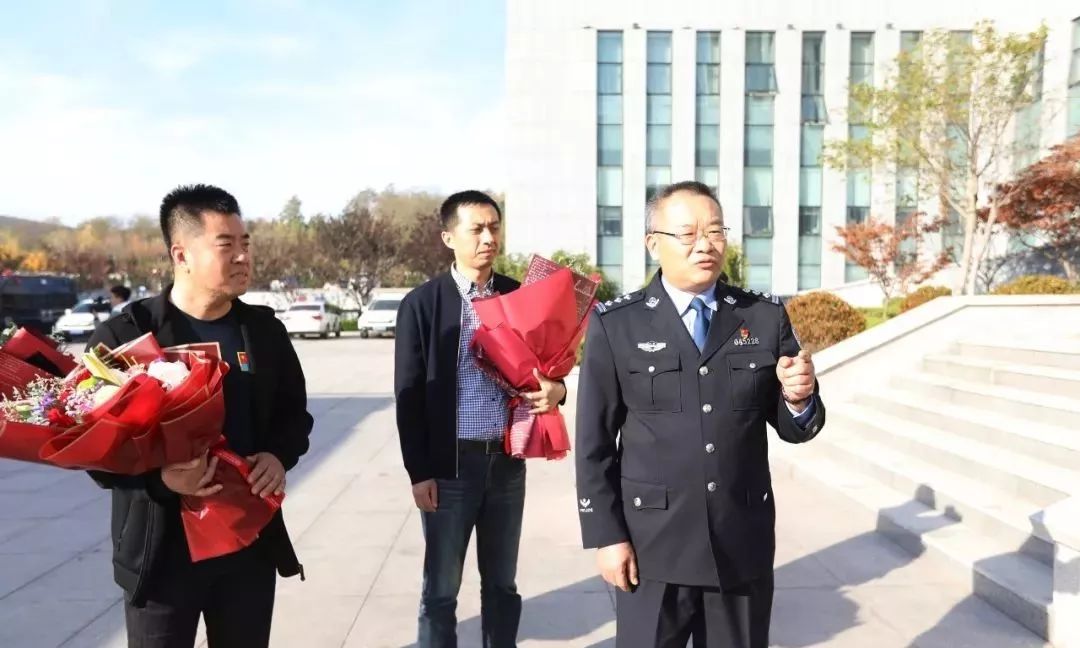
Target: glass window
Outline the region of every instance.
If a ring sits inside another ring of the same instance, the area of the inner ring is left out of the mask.
[[[772,167],[746,167],[744,171],[744,205],[751,207],[772,207]]]
[[[747,32],[746,37],[746,61],[751,64],[758,63],[763,63],[770,64],[774,63],[774,32]]]
[[[696,83],[697,93],[701,95],[716,95],[720,93],[720,66],[713,64],[699,64],[697,67],[697,78]]]
[[[672,66],[669,64],[649,64],[647,68],[647,94],[671,94],[671,70]]]
[[[800,264],[798,271],[798,290],[811,290],[821,288],[821,269],[820,264],[816,265],[806,265]]]
[[[598,207],[598,218],[599,234],[605,236],[622,236],[622,207]]]
[[[758,93],[774,93],[778,91],[774,67],[772,64],[747,64],[746,69],[746,91]]]
[[[698,124],[717,125],[720,123],[720,101],[718,95],[702,95],[697,97],[697,113],[696,120]]]
[[[799,243],[799,258],[800,264],[820,265],[822,252],[821,247],[821,240],[820,236],[800,236]]]
[[[697,61],[700,63],[720,63],[720,32],[698,32],[697,37]]]
[[[598,205],[619,207],[623,204],[622,197],[622,169],[618,167],[602,167],[598,169]]]
[[[773,162],[773,126],[746,126],[745,131],[744,165],[749,166],[771,166]]]
[[[851,37],[851,55],[850,59],[852,64],[874,64],[874,34],[871,32],[854,32]]]
[[[767,292],[771,291],[771,265],[758,266],[754,265],[750,265],[747,269],[747,282],[749,289],[761,292]]]
[[[600,31],[598,34],[598,63],[621,63],[623,60],[623,43],[622,32],[616,31]]]
[[[804,65],[818,64],[824,62],[823,53],[824,32],[804,32],[803,37],[803,61]]]
[[[623,258],[623,240],[621,236],[602,236],[598,238],[598,261],[600,265],[621,265]]]
[[[668,95],[651,95],[647,96],[647,124],[672,124],[672,97],[669,93]]]
[[[822,166],[822,162],[821,157],[823,153],[824,143],[824,126],[816,125],[804,125],[801,130],[801,166],[806,167],[818,167]]]
[[[622,140],[623,130],[621,125],[599,125],[598,130],[598,164],[601,166],[622,166],[622,151],[623,145]]]
[[[623,95],[600,95],[598,98],[598,124],[621,124],[623,120]]]
[[[1080,17],[1072,21],[1073,28],[1072,33],[1072,52],[1070,65],[1069,82],[1070,86],[1080,85]]]
[[[918,202],[918,171],[914,169],[901,169],[897,171],[896,188],[896,201],[898,208],[916,206]]]
[[[649,32],[647,35],[647,62],[652,63],[672,63],[672,53],[671,49],[672,37],[670,32]]]
[[[823,66],[815,64],[804,64],[802,70],[803,70],[802,81],[802,93],[805,95],[819,95],[823,94]]]
[[[849,206],[847,209],[847,223],[851,224],[858,223],[865,223],[869,216],[869,207],[853,206]]]
[[[698,166],[695,171],[695,178],[697,181],[707,185],[713,190],[714,194],[718,192],[719,186],[719,169],[714,166]]]
[[[746,107],[746,115],[745,120],[747,125],[772,125],[774,122],[774,99],[770,97],[756,97],[748,96],[745,101]]]
[[[815,206],[819,207],[822,203],[822,173],[823,171],[821,167],[802,167],[800,171],[800,205],[805,206]]]
[[[771,265],[772,261],[772,244],[771,240],[759,238],[755,240],[744,240],[744,251],[748,263],[752,265]]]
[[[718,166],[719,154],[719,126],[697,126],[696,131],[697,144],[696,149],[696,164],[699,166]]]
[[[845,266],[845,281],[850,283],[851,282],[864,280],[868,278],[868,273],[866,269],[847,262]]]
[[[871,172],[868,170],[854,170],[848,172],[848,189],[847,204],[850,206],[869,207],[871,203]]]
[[[647,165],[652,166],[669,166],[671,163],[671,126],[665,125],[649,125],[647,129],[646,149]]]
[[[922,37],[922,31],[905,31],[901,33],[901,52],[911,52],[915,50],[920,42]]]
[[[827,115],[825,107],[824,97],[819,95],[804,95],[802,98],[802,121],[805,123],[822,124],[827,121]]]
[[[1068,118],[1067,131],[1070,136],[1080,133],[1080,85],[1070,88],[1068,103]]]
[[[622,94],[622,64],[602,64],[598,66],[598,94]]]
[[[862,125],[855,124],[849,126],[849,140],[855,142],[869,140],[870,138],[870,132],[869,127]]]
[[[805,206],[800,208],[799,213],[799,232],[801,236],[814,235],[820,235],[821,231],[821,207],[809,207]]]
[[[658,190],[671,184],[671,170],[670,166],[662,166],[660,167],[647,167],[646,172],[646,200],[649,200]]]

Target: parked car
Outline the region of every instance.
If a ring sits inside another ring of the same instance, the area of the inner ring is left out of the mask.
[[[112,308],[109,300],[100,299],[87,299],[80,302],[72,308],[66,309],[65,314],[58,319],[53,330],[57,334],[68,341],[90,336],[98,324],[105,321],[111,316]]]
[[[375,296],[358,319],[357,329],[363,339],[373,335],[395,334],[397,315],[398,310],[405,293],[383,293]]]
[[[280,317],[284,324],[289,335],[295,337],[301,337],[305,335],[316,335],[325,339],[331,334],[340,337],[342,329],[342,319],[340,309],[333,305],[322,302],[295,302]]]
[[[52,331],[59,318],[65,313],[65,309],[71,308],[78,303],[76,285],[74,280],[68,277],[42,273],[17,273],[6,271],[0,274],[0,328],[14,325],[27,327],[46,334]]]

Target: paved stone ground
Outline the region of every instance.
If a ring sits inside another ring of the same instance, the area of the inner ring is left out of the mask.
[[[312,411],[317,420],[312,450],[291,478],[285,513],[309,580],[280,580],[272,645],[287,647],[405,648],[413,645],[423,543],[397,445],[392,404],[392,340],[347,339],[296,343],[308,375]],[[778,526],[777,587],[772,643],[787,648],[825,646],[890,648],[904,646],[985,648],[1043,646],[1042,642],[967,592],[963,577],[927,556],[914,558],[859,523],[848,499],[806,481],[792,481],[781,468],[777,473]],[[111,580],[108,533],[109,499],[85,475],[0,461],[0,648],[124,647],[121,595]],[[579,548],[571,461],[530,464],[519,583],[525,602],[520,637],[521,646],[614,647],[613,594],[595,574],[592,554]],[[461,647],[479,646],[479,580],[471,557],[459,607]]]

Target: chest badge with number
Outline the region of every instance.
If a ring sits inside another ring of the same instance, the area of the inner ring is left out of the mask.
[[[739,337],[734,340],[734,344],[737,346],[743,346],[760,345],[760,340],[756,337],[752,337],[749,329],[744,327],[739,330]]]

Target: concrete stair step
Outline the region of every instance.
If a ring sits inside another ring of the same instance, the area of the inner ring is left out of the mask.
[[[897,450],[888,442],[884,443],[864,438],[862,428],[848,428],[841,422],[828,437],[824,434],[814,442],[827,448],[833,458],[844,463],[848,468],[899,492],[908,493],[922,504],[942,512],[951,519],[961,522],[974,532],[983,534],[999,553],[1021,552],[1046,565],[1053,563],[1053,542],[1041,526],[1032,522],[1031,517],[1045,507],[1018,499],[977,479],[955,473]]]
[[[1019,332],[1015,343],[1002,342],[997,340],[976,340],[957,343],[957,354],[962,356],[996,360],[1016,364],[1031,364],[1075,370],[1080,366],[1080,338],[1069,338],[1058,336],[1051,339],[1021,339]]]
[[[941,376],[924,372],[913,372],[894,376],[891,380],[893,386],[941,401],[973,407],[979,407],[997,413],[1018,417],[1043,424],[1075,427],[1080,421],[1080,399],[1029,391],[1015,388],[983,384],[946,376]]]
[[[796,446],[781,443],[773,444],[771,452],[775,471],[787,471],[795,478],[814,479],[842,492],[863,506],[867,512],[867,523],[916,556],[928,550],[948,560],[958,568],[971,575],[972,592],[1040,636],[1048,637],[1048,620],[1053,588],[1051,567],[1026,555],[1014,552],[1003,552],[995,538],[974,530],[965,522],[960,522],[940,513],[909,495],[912,491],[891,488],[864,474],[852,469],[848,463],[834,454],[836,448],[820,442],[825,435],[811,443]]]
[[[945,354],[925,356],[924,361],[924,370],[930,373],[958,378],[969,381],[985,383],[1074,398],[1080,397],[1080,371],[1076,368],[1070,369],[1034,364],[1020,364],[982,357]]]
[[[924,398],[914,398],[910,392],[886,388],[858,395],[859,403],[876,411],[917,423],[947,430],[954,435],[976,440],[998,449],[1002,453],[1025,456],[1056,466],[1074,470],[1080,467],[1080,438],[1075,429],[1059,426],[1038,424],[1021,418],[1008,416],[979,407],[971,407]]]
[[[1002,453],[1000,448],[987,443],[951,433],[945,425],[927,425],[877,411],[871,407],[852,404],[844,404],[832,411],[832,422],[842,422],[848,424],[839,426],[840,430],[856,431],[859,437],[877,442],[915,458],[986,484],[1001,492],[1043,508],[1080,490],[1080,473],[1028,457]]]

